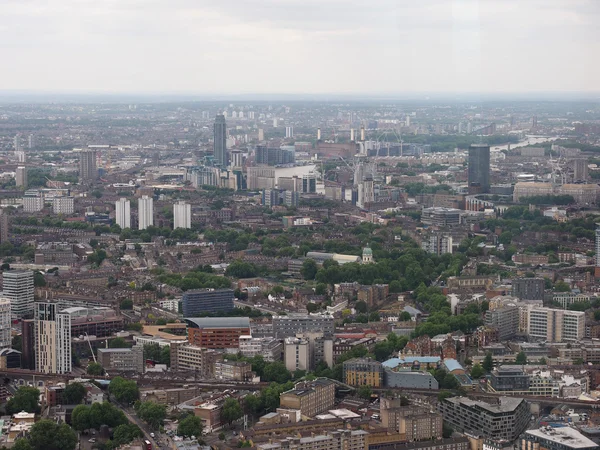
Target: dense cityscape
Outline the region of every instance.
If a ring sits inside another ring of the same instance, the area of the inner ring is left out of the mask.
[[[599,0],[25,0],[0,0],[0,265],[0,450],[555,450],[600,450],[600,33]]]
[[[485,103],[434,102],[255,102],[249,103],[8,103],[0,105],[0,242],[2,282],[0,301],[0,370],[5,380],[0,390],[4,414],[0,444],[17,449],[208,448],[413,450],[590,449],[598,448],[600,381],[600,258],[599,198],[600,158],[600,108],[589,102],[492,101]]]

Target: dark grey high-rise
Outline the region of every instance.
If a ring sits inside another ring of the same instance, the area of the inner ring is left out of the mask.
[[[468,156],[468,185],[469,193],[475,194],[480,193],[488,193],[490,186],[490,146],[483,144],[472,144],[469,149]]]
[[[216,166],[223,167],[227,166],[226,145],[226,122],[225,118],[223,114],[218,114],[216,118],[214,125],[214,145],[213,149],[214,163]]]

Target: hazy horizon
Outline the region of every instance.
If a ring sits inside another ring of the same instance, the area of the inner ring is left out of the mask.
[[[4,92],[26,92],[94,94],[226,96],[234,95],[267,96],[295,95],[396,97],[403,93],[443,93],[450,96],[463,92],[505,95],[538,95],[567,92],[583,95],[600,91],[600,26],[600,2],[591,0],[374,0],[370,2],[351,0],[110,0],[100,2],[89,0],[6,0],[0,3],[0,47],[6,67],[0,74],[0,85]]]

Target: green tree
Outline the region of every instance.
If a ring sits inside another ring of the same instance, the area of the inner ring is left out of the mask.
[[[112,442],[115,446],[119,446],[127,444],[138,438],[140,438],[144,436],[142,431],[137,425],[133,424],[121,424],[114,429]]]
[[[77,443],[77,436],[70,426],[64,423],[58,424],[51,420],[43,419],[34,424],[29,432],[28,439],[29,443],[34,450],[74,450]]]
[[[158,318],[155,323],[156,325],[163,326],[167,324],[167,320],[164,318]]]
[[[125,299],[121,301],[120,305],[120,309],[125,310],[132,310],[133,308],[133,301],[129,299]]]
[[[313,313],[319,310],[320,309],[320,305],[317,304],[312,302],[308,302],[310,303],[307,303],[306,308],[309,313]]]
[[[305,280],[313,280],[315,277],[318,271],[318,267],[316,262],[312,259],[307,259],[303,262],[301,270],[301,274]]]
[[[243,416],[243,412],[241,407],[239,403],[236,399],[232,398],[227,398],[222,406],[221,415],[221,420],[231,425],[235,420],[237,420]]]
[[[482,364],[482,368],[487,372],[485,373],[490,373],[493,369],[494,365],[492,355],[490,352],[487,352]]]
[[[6,410],[8,414],[14,414],[23,411],[31,413],[39,412],[39,398],[40,394],[39,390],[33,387],[25,386],[19,388],[7,403]]]
[[[139,417],[147,423],[150,427],[154,429],[158,429],[163,423],[166,416],[166,405],[164,405],[149,401],[145,402],[137,402],[135,405],[135,409]]]
[[[203,425],[201,420],[198,416],[192,415],[188,415],[187,417],[179,422],[177,430],[177,435],[185,437],[189,437],[194,436],[198,439],[203,433]]]
[[[554,286],[554,290],[557,292],[569,292],[571,289],[569,285],[565,282],[561,280],[557,282],[556,282]]]
[[[327,285],[324,283],[318,283],[315,289],[315,294],[318,295],[326,295],[327,293]]]
[[[542,365],[547,365],[547,363],[546,359],[542,357],[541,359],[540,357],[539,364]]]
[[[102,366],[99,363],[95,362],[90,362],[86,370],[88,375],[102,376],[104,374],[104,370]]]
[[[122,337],[118,337],[113,339],[109,342],[109,347],[112,348],[129,348],[130,346],[128,342],[123,338]]]
[[[85,388],[82,384],[74,382],[75,383],[69,383],[65,388],[63,392],[63,403],[69,405],[78,404],[82,402],[85,397],[87,392]]]
[[[470,374],[471,378],[475,379],[479,379],[480,378],[485,374],[485,370],[483,368],[480,364],[474,364],[472,368],[471,369]]]
[[[582,359],[584,358],[577,358],[573,360],[573,364],[576,365],[582,365],[586,362]]]
[[[360,386],[357,390],[357,396],[361,398],[368,399],[370,399],[372,395],[372,390],[371,386],[365,385],[364,386]]]
[[[263,377],[264,381],[273,381],[279,383],[284,383],[292,379],[291,373],[288,371],[283,363],[279,361],[277,361],[265,365],[263,373]]]
[[[34,450],[30,443],[28,439],[24,438],[20,438],[20,439],[15,440],[14,444],[11,448],[11,450]]]
[[[515,361],[516,364],[523,365],[527,364],[527,357],[525,353],[521,351],[517,355]]]
[[[77,405],[73,410],[71,416],[71,423],[72,427],[78,431],[82,432],[88,429],[92,428],[92,424],[90,414],[90,408],[85,405]]]
[[[226,437],[224,432],[220,432],[218,436],[219,440],[224,441]]]
[[[139,397],[139,390],[135,381],[130,380],[126,380],[121,377],[117,377],[112,379],[109,385],[109,392],[119,401],[127,404],[131,404],[135,402]]]
[[[42,287],[46,286],[46,281],[45,277],[41,272],[37,271],[35,271],[34,274],[34,286],[37,287]]]
[[[412,320],[412,316],[406,311],[402,311],[399,316],[399,320],[402,321],[410,321]]]
[[[379,322],[380,320],[380,316],[378,312],[376,311],[374,311],[370,313],[368,317],[369,322]]]
[[[361,300],[355,303],[354,309],[355,309],[357,313],[361,313],[363,314],[367,313],[368,308],[366,302]]]

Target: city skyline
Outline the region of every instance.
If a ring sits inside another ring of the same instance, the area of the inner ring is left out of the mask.
[[[600,66],[593,57],[600,52],[600,31],[595,24],[600,11],[599,3],[583,0],[525,1],[431,0],[415,3],[380,0],[369,3],[336,1],[314,2],[255,0],[236,5],[229,2],[145,2],[141,9],[136,1],[91,3],[62,0],[49,5],[36,0],[25,2],[4,2],[0,9],[0,31],[5,59],[20,62],[0,77],[4,90],[24,92],[191,93],[218,95],[238,94],[343,95],[351,94],[386,95],[415,92],[527,93],[596,92]],[[50,71],[33,70],[43,66],[55,67]],[[97,70],[100,66],[119,70]],[[188,58],[191,51],[198,57]]]

